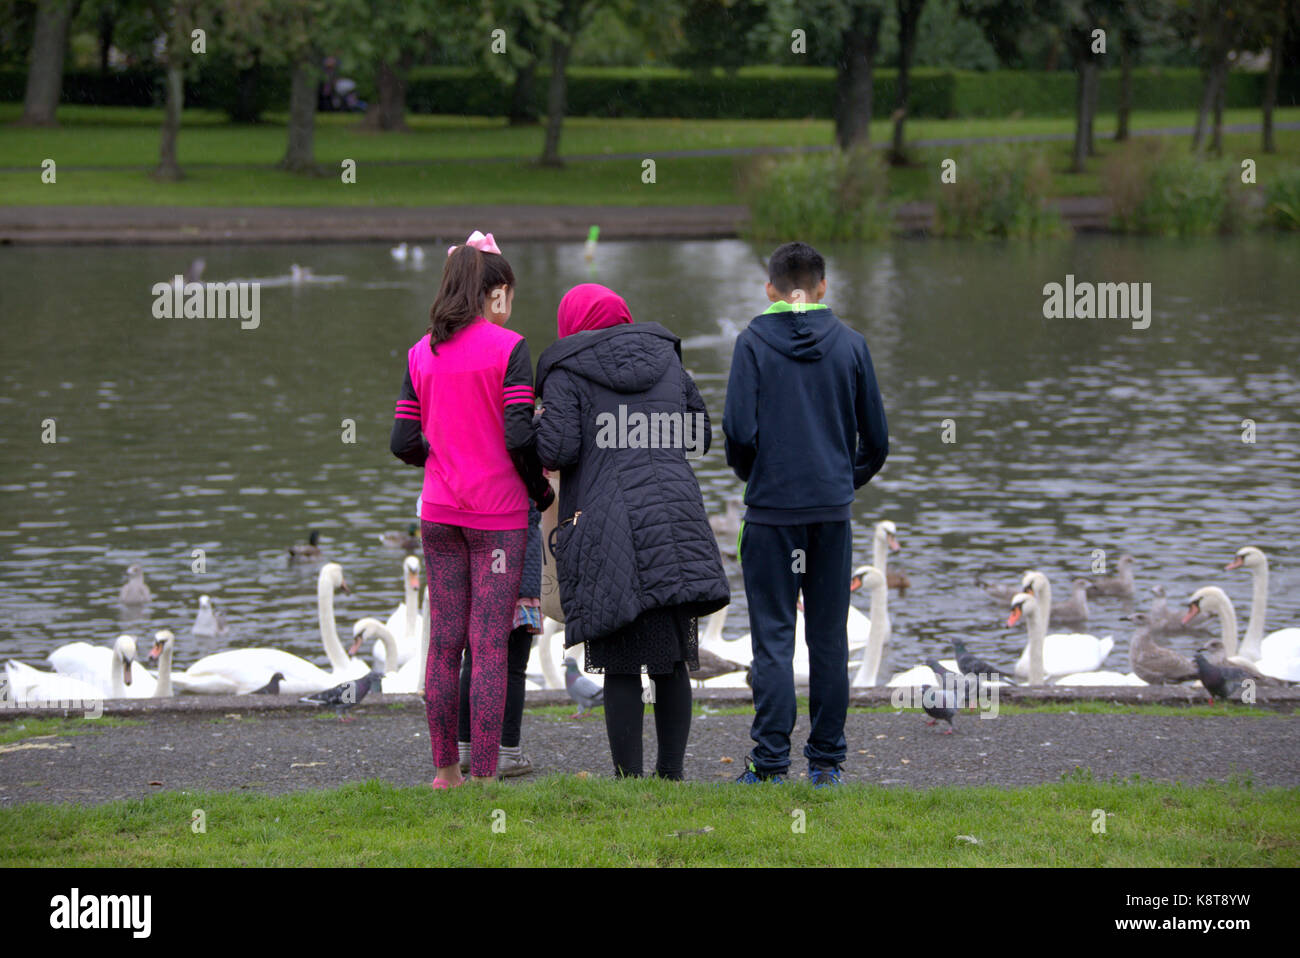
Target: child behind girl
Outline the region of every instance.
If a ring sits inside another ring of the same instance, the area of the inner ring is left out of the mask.
[[[475,232],[465,245],[450,249],[439,290],[432,307],[429,331],[410,350],[390,444],[393,453],[404,462],[424,468],[420,524],[429,583],[430,640],[425,694],[433,760],[438,772],[431,786],[441,790],[463,784],[457,745],[458,674],[466,645],[473,651],[470,691],[471,775],[481,780],[495,777],[506,692],[506,640],[512,628],[523,566],[530,498],[543,512],[554,496],[537,459],[532,421],[534,410],[531,359],[524,337],[485,318],[489,298],[502,322],[510,316],[515,276],[490,235]]]

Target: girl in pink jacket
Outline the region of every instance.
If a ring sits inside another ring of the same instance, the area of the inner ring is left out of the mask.
[[[431,312],[430,331],[411,348],[391,439],[392,452],[406,463],[424,468],[421,508],[422,539],[429,582],[430,638],[425,695],[437,789],[463,784],[457,747],[458,677],[461,658],[468,643],[472,658],[470,695],[472,777],[495,778],[506,687],[506,639],[512,627],[524,556],[530,499],[543,511],[554,497],[535,453],[532,360],[524,337],[502,325],[509,317],[514,296],[515,275],[491,238],[476,232],[465,245],[451,249]]]

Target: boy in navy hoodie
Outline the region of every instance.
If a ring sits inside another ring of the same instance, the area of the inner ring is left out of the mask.
[[[756,715],[750,732],[755,744],[739,782],[781,781],[790,768],[790,735],[797,719],[793,659],[797,600],[802,589],[809,659],[811,731],[804,753],[809,762],[809,778],[816,787],[839,784],[846,751],[844,728],[849,695],[847,628],[852,554],[851,509],[855,492],[882,467],[888,452],[887,424],[866,339],[840,321],[822,301],[826,291],[824,258],[811,247],[799,242],[782,245],[771,255],[766,293],[772,303],[736,340],[727,391],[723,424],[727,462],[746,484],[740,550],[753,644],[752,682]]]

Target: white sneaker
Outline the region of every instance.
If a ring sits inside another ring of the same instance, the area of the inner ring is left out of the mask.
[[[502,778],[519,776],[527,774],[533,771],[533,765],[527,756],[522,753],[521,745],[511,748],[499,747],[497,775]]]

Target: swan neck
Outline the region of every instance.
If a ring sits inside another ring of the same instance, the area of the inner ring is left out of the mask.
[[[1253,591],[1251,609],[1244,641],[1242,645],[1242,653],[1254,659],[1259,659],[1261,652],[1261,645],[1264,635],[1267,610],[1267,600],[1269,581],[1269,574],[1266,566],[1253,571]]]
[[[873,538],[873,565],[880,571],[882,575],[886,575],[887,559],[887,555],[888,551],[885,537],[878,534]]]
[[[343,648],[337,632],[333,606],[333,586],[323,578],[318,585],[318,602],[319,624],[323,647],[332,669],[336,671],[342,671],[348,668],[350,660]]]
[[[868,639],[855,684],[875,686],[877,682],[883,647],[889,633],[890,625],[887,608],[887,587],[883,583],[872,588],[870,608],[871,612]]]
[[[419,620],[419,597],[417,589],[410,584],[409,576],[405,576],[406,580],[405,589],[405,634],[409,639],[418,636]]]
[[[1046,629],[1044,612],[1040,606],[1032,611],[1027,617],[1027,629],[1029,641],[1029,684],[1034,685],[1045,684],[1044,645]]]
[[[171,676],[173,649],[173,643],[169,640],[164,645],[159,657],[157,685],[155,691],[155,697],[170,697],[172,693]]]
[[[1239,654],[1238,630],[1236,621],[1235,612],[1230,600],[1225,596],[1217,609],[1222,631],[1222,639],[1225,657],[1230,658]]]
[[[122,654],[115,646],[111,662],[111,675],[110,698],[126,698],[127,694],[124,676],[124,659]]]
[[[396,640],[392,633],[383,624],[376,621],[376,631],[385,648],[385,676],[394,675],[398,672],[398,649]]]

